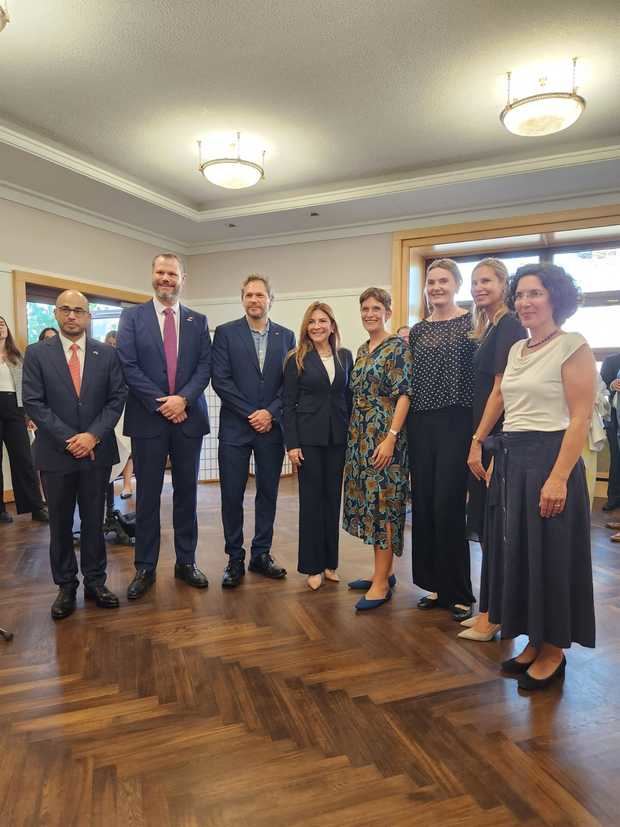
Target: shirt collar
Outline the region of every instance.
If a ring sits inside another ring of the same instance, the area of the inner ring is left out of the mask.
[[[258,331],[251,327],[246,317],[246,322],[252,334],[258,336],[264,336],[268,334],[270,326],[270,321],[268,318],[264,331]]]
[[[172,310],[175,316],[177,316],[179,311],[179,302],[177,301],[174,305],[170,306],[162,304],[156,297],[153,297],[153,303],[158,317],[163,314],[164,310],[169,306]]]
[[[86,336],[84,332],[79,339],[74,341],[68,338],[60,331],[60,337],[63,349],[66,353],[70,353],[71,345],[75,343],[82,352],[85,352]]]

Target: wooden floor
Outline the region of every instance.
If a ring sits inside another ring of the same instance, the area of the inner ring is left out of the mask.
[[[211,579],[210,589],[200,593],[172,579],[171,529],[165,530],[156,586],[145,600],[128,605],[124,592],[133,570],[131,549],[109,546],[108,585],[122,597],[121,610],[85,609],[80,591],[78,611],[57,624],[48,614],[55,592],[48,570],[46,528],[21,517],[12,525],[0,525],[0,624],[16,632],[13,642],[0,644],[0,824],[4,827],[27,825],[230,827],[417,825],[500,827],[507,825],[619,825],[620,809],[620,546],[610,544],[601,514],[595,514],[594,553],[599,648],[570,650],[565,685],[532,695],[520,693],[514,680],[499,677],[498,662],[513,651],[510,642],[481,644],[456,640],[459,627],[445,611],[421,612],[414,607],[420,593],[410,584],[410,540],[396,571],[400,580],[391,604],[366,615],[354,615],[355,594],[346,589],[346,580],[369,572],[370,550],[343,533],[341,545],[341,582],[310,593],[296,569],[297,500],[292,480],[285,480],[280,494],[274,554],[290,571],[286,581],[271,582],[249,573],[240,589],[225,592],[219,587],[224,560],[217,487],[201,486],[199,562]],[[163,523],[170,525],[170,497],[167,491]],[[480,554],[475,546],[473,565],[477,587]],[[251,526],[252,498],[247,497]]]

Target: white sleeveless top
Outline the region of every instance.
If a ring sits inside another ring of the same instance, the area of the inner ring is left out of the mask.
[[[560,334],[538,350],[528,351],[524,340],[517,341],[511,348],[501,384],[501,389],[505,410],[503,428],[505,432],[540,431],[555,431],[564,430],[568,427],[570,418],[562,381],[562,366],[567,359],[587,342],[580,333],[568,332]]]

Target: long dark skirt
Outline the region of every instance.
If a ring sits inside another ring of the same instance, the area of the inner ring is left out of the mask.
[[[549,644],[567,649],[573,641],[589,648],[595,646],[595,625],[590,540],[590,511],[585,469],[580,458],[568,479],[566,504],[562,513],[552,518],[541,518],[539,507],[540,492],[558,456],[564,431],[551,432],[511,432],[490,438],[486,444],[493,449],[495,463],[488,495],[486,538],[486,575],[488,583],[489,621],[502,625],[502,637],[509,639],[526,634],[533,645]]]

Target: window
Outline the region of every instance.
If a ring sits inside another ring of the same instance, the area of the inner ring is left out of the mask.
[[[575,314],[563,325],[564,329],[582,333],[594,351],[597,361],[601,361],[607,356],[620,351],[620,247],[613,246],[554,251],[552,259],[554,263],[562,267],[575,278],[583,293],[583,302]]]

